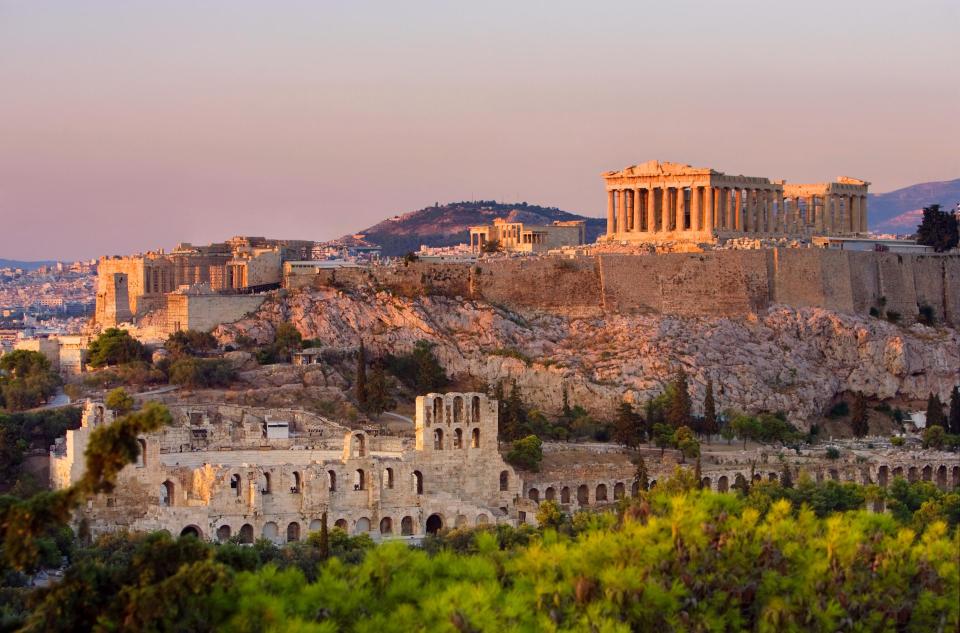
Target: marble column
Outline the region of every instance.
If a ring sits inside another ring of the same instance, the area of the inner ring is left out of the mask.
[[[642,228],[642,201],[641,190],[637,188],[633,190],[633,213],[632,230],[635,232],[640,232]]]
[[[743,190],[739,187],[734,190],[734,200],[731,227],[731,229],[739,232],[743,232]]]
[[[733,207],[734,197],[732,188],[724,188],[723,205],[724,208],[723,213],[724,228],[728,231],[734,230],[733,221],[733,215],[734,211]]]
[[[860,197],[860,221],[859,232],[866,234],[868,231],[868,224],[867,201],[868,199],[866,195]]]
[[[702,206],[701,203],[701,191],[699,186],[691,186],[691,212],[691,231],[699,231],[701,228],[700,215]]]
[[[655,221],[655,189],[651,187],[646,190],[646,207],[647,227],[647,231],[651,233],[656,232]]]
[[[675,230],[679,232],[685,230],[686,201],[685,190],[683,186],[678,186],[676,189],[677,195],[676,199],[677,201],[675,226]]]
[[[611,236],[614,232],[614,210],[615,200],[614,202],[615,191],[609,189],[608,193],[607,216],[607,234]]]
[[[622,233],[625,231],[626,211],[625,207],[626,205],[626,191],[621,189],[618,193],[619,197],[619,203],[617,212],[616,229],[616,233]]]
[[[789,233],[788,222],[786,211],[785,202],[782,189],[775,190],[775,195],[777,207],[777,214],[778,222],[775,231],[782,234]]]
[[[774,211],[773,206],[772,191],[766,188],[763,192],[763,213],[764,217],[762,227],[762,231],[765,233],[772,233],[774,221],[773,213]]]
[[[714,228],[714,206],[715,202],[714,189],[711,185],[707,185],[704,189],[704,194],[705,198],[704,203],[704,224],[703,229],[708,232],[712,232]]]
[[[850,197],[851,212],[850,213],[850,230],[853,234],[859,232],[861,210],[860,205],[860,197],[856,195]]]

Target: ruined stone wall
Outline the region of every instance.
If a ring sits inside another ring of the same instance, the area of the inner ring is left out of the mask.
[[[164,310],[167,332],[174,332],[180,329],[191,329],[199,331],[208,331],[223,323],[231,323],[256,310],[265,301],[266,295],[194,295],[173,293],[164,296]]]
[[[600,310],[600,278],[595,259],[589,257],[567,258],[551,257],[535,258],[516,258],[484,261],[474,266],[470,296],[510,307],[560,310],[576,314],[595,312]]]

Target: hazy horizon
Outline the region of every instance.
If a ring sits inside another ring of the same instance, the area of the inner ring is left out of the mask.
[[[0,258],[27,260],[88,258],[250,234],[323,241],[437,202],[479,199],[530,202],[597,217],[605,211],[601,172],[656,158],[795,182],[817,182],[845,175],[869,179],[873,193],[960,176],[957,116],[960,6],[948,1],[763,3],[610,3],[597,12],[571,2],[452,4],[251,2],[0,1]]]

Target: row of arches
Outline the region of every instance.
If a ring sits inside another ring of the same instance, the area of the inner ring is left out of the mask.
[[[429,427],[433,424],[440,424],[444,423],[448,425],[455,424],[479,424],[481,415],[481,397],[477,395],[469,396],[469,412],[467,412],[466,405],[467,399],[463,396],[457,395],[452,398],[449,406],[445,404],[445,398],[441,396],[434,396],[431,404],[425,408],[425,425]]]
[[[914,466],[906,467],[898,466],[891,468],[885,465],[878,467],[875,482],[868,469],[860,470],[860,483],[864,485],[876,484],[886,488],[895,478],[902,478],[910,482],[925,481],[934,483],[942,489],[960,486],[960,466],[948,467],[942,464],[938,466],[928,464],[922,467]],[[716,486],[710,477],[703,477],[702,484],[704,488],[715,489],[720,492],[726,492],[732,487],[737,487],[746,484],[748,476],[743,473],[737,473],[730,475],[722,475],[716,478]],[[825,471],[819,470],[815,473],[816,481],[821,482],[827,479],[841,481],[841,474],[838,469],[832,468]],[[765,478],[770,481],[777,481],[781,477],[775,472],[753,473],[752,481],[760,481]],[[856,472],[846,472],[846,481],[856,481]]]
[[[542,501],[555,501],[561,504],[570,504],[574,498],[579,506],[586,506],[592,503],[603,503],[616,501],[625,497],[627,493],[627,483],[618,481],[609,486],[605,483],[600,483],[591,488],[588,484],[581,484],[574,488],[570,486],[548,486],[543,489],[542,499],[540,488],[532,487],[527,490],[527,498],[536,503]],[[637,496],[640,485],[636,482],[629,483],[631,496]],[[501,475],[501,490],[503,490],[504,482],[505,470]],[[654,479],[650,484],[651,487],[657,484]]]
[[[434,430],[433,439],[433,449],[436,451],[445,450],[447,446],[443,429],[438,428]],[[451,448],[455,450],[468,448],[464,441],[463,429],[457,428],[452,431],[452,444]],[[470,432],[469,448],[480,448],[480,428],[473,428]]]
[[[356,469],[353,474],[352,483],[354,491],[367,490],[370,484],[370,479],[366,470],[362,469]],[[409,483],[411,492],[418,495],[422,495],[424,488],[424,480],[422,472],[418,470],[411,472]],[[386,467],[381,474],[381,484],[384,489],[394,489],[396,485],[396,475],[393,467]],[[329,492],[334,492],[338,490],[338,479],[337,472],[333,470],[327,470],[327,484]]]

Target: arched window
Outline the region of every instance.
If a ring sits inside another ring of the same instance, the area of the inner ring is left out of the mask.
[[[260,482],[261,494],[271,494],[272,491],[271,486],[271,477],[269,472],[263,472],[260,478]]]
[[[354,486],[354,490],[366,490],[366,479],[364,470],[358,468],[355,473]]]
[[[293,475],[293,484],[290,489],[290,493],[296,494],[300,493],[302,489],[302,481],[301,474],[295,470],[292,475]]]
[[[423,494],[423,477],[421,471],[414,471],[412,475],[413,483],[413,487],[415,494]]]
[[[443,401],[441,397],[436,397],[433,401],[433,419],[435,423],[439,424],[443,422]]]
[[[356,454],[357,456],[362,457],[366,456],[365,435],[357,433],[359,434],[354,435]]]
[[[394,472],[392,468],[386,468],[384,471],[383,482],[383,486],[388,489],[394,489]]]
[[[926,465],[922,470],[922,481],[931,481],[932,479],[933,470],[930,465]]]
[[[711,488],[712,482],[710,477],[703,477],[701,483],[701,488],[706,490],[710,490]]]
[[[888,483],[889,474],[889,470],[888,466],[884,465],[879,467],[878,474],[878,482],[881,487],[886,487]]]
[[[580,505],[589,505],[589,492],[588,488],[586,484],[583,484],[578,487],[577,494],[577,500]]]
[[[463,448],[463,433],[461,429],[457,428],[454,432],[454,438],[453,449],[459,449]]]
[[[485,514],[479,514],[476,519],[476,526],[480,527],[488,525],[489,521],[489,517]]]
[[[147,447],[145,439],[138,439],[137,441],[139,449],[136,462],[136,467],[141,468],[147,466],[146,457],[146,453]]]
[[[570,491],[569,487],[565,486],[561,488],[561,494],[560,496],[562,504],[566,504],[570,503]]]
[[[334,527],[340,529],[344,531],[346,531],[348,527],[348,524],[346,520],[341,518],[342,519],[339,519],[334,523]]]
[[[175,505],[175,487],[172,481],[167,480],[160,486],[160,506],[171,506]]]
[[[443,450],[443,433],[442,429],[436,429],[434,432],[434,450]]]
[[[472,396],[471,413],[471,421],[475,424],[480,422],[480,396]]]
[[[453,424],[460,424],[463,422],[464,406],[463,398],[460,396],[455,396],[453,402]]]
[[[621,482],[617,482],[614,487],[614,499],[617,500],[624,498],[625,494],[625,485]]]
[[[189,525],[184,527],[180,534],[181,537],[190,536],[198,539],[202,538],[202,532],[197,526],[193,525]]]
[[[380,535],[392,535],[392,519],[388,517],[383,517],[380,522]]]
[[[631,496],[633,497],[637,497],[639,492],[639,482],[635,481],[634,481],[631,486]]]
[[[499,481],[500,491],[509,491],[509,472],[505,470],[500,472]]]
[[[362,534],[370,532],[370,522],[368,518],[364,517],[358,519],[355,526],[355,534]]]
[[[531,488],[528,492],[528,498],[535,502],[539,502],[539,490],[536,488]]]
[[[271,521],[266,523],[263,528],[262,535],[265,538],[275,543],[278,541],[279,533],[279,529],[276,523]]]
[[[437,514],[433,514],[428,517],[426,524],[426,533],[436,535],[443,527],[443,520],[441,516]]]
[[[230,485],[231,489],[235,491],[235,495],[239,497],[241,494],[241,477],[238,473],[231,476]]]
[[[555,488],[551,487],[546,488],[544,496],[547,501],[555,501],[556,495]]]
[[[231,529],[229,525],[222,525],[216,530],[217,540],[222,543],[229,540],[231,535]]]
[[[299,523],[295,522],[290,522],[287,528],[287,542],[295,542],[300,540],[300,527]]]
[[[335,471],[331,470],[327,472],[328,478],[329,491],[336,491],[336,475]]]
[[[937,468],[936,475],[936,482],[938,486],[942,489],[947,489],[947,469],[945,465],[941,465]]]
[[[401,521],[401,535],[408,536],[413,535],[414,530],[412,517],[406,515]]]
[[[596,489],[596,501],[607,501],[607,488],[605,484],[599,484]]]
[[[239,535],[240,537],[239,539],[241,544],[252,544],[254,539],[254,531],[252,525],[248,524],[244,524],[241,528]]]
[[[471,444],[472,448],[480,448],[480,428],[473,428],[471,434]]]

